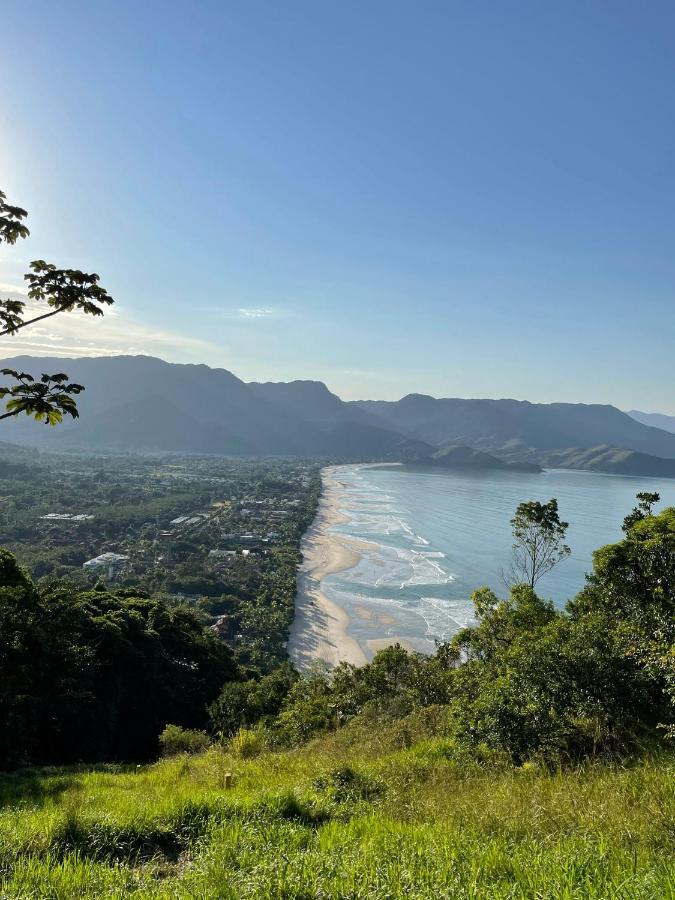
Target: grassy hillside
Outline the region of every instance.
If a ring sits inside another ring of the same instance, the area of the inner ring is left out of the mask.
[[[623,540],[596,550],[586,586],[560,611],[527,584],[516,583],[503,600],[487,587],[472,594],[476,620],[428,656],[389,646],[360,668],[342,663],[328,674],[320,666],[300,676],[286,662],[260,670],[239,665],[230,650],[181,607],[163,607],[161,600],[95,590],[73,595],[65,584],[43,594],[6,550],[0,553],[0,764],[16,766],[28,761],[151,759],[159,744],[165,751],[192,750],[151,766],[19,769],[0,778],[0,898],[146,897],[151,898],[456,898],[675,898],[675,507],[655,513],[658,494],[639,493],[636,507],[623,519]],[[518,505],[513,540],[546,539],[558,548],[565,530],[553,500]],[[261,611],[280,609],[273,592],[261,595]]]
[[[468,761],[444,736],[445,709],[436,707],[391,724],[363,718],[298,750],[244,760],[218,747],[196,757],[180,756],[141,769],[39,770],[0,779],[0,897],[113,897],[332,898],[650,898],[675,896],[675,755],[646,756],[622,763],[590,763],[570,771],[548,771],[531,763],[519,768],[498,760]],[[233,788],[224,790],[224,774],[235,772]]]

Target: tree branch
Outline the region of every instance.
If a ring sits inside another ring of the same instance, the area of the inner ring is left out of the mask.
[[[63,311],[66,311],[67,307],[63,306],[24,322],[13,328],[7,328],[4,330],[0,331],[0,337],[9,334],[13,334],[22,328],[53,316]]]

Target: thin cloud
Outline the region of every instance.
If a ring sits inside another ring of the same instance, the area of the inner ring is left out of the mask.
[[[210,342],[169,331],[141,324],[127,317],[121,309],[109,310],[102,319],[75,312],[57,315],[43,324],[37,324],[14,336],[6,336],[0,343],[0,359],[26,353],[37,355],[62,356],[150,355],[200,362],[206,357],[212,357],[221,349]]]
[[[26,286],[24,285],[9,283],[0,282],[0,293],[7,293],[18,294],[24,296],[26,295]]]
[[[275,311],[269,308],[239,308],[239,314],[243,317],[253,319],[269,318],[276,315]]]

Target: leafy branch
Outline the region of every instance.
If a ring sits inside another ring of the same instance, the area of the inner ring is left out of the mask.
[[[61,269],[43,260],[35,260],[30,265],[31,271],[23,277],[28,284],[27,294],[30,300],[47,304],[48,311],[26,319],[26,302],[15,299],[0,300],[0,336],[13,335],[22,329],[63,312],[78,311],[88,315],[102,316],[106,306],[112,305],[113,299],[99,283],[99,275],[74,269]],[[2,369],[2,374],[13,377],[17,383],[9,387],[0,387],[0,398],[10,397],[0,421],[24,413],[50,425],[61,423],[64,414],[78,418],[77,406],[73,397],[85,389],[81,384],[68,384],[68,376],[62,373],[51,375],[43,374],[38,382],[33,376],[10,369]],[[6,195],[0,190],[0,243],[14,244],[20,238],[27,238],[30,232],[23,222],[28,213],[20,207],[6,203]]]
[[[20,207],[10,205],[6,203],[6,195],[0,189],[0,243],[4,241],[9,244],[15,244],[18,238],[26,238],[29,234],[28,228],[23,224],[22,220],[27,217],[27,211]]]
[[[6,404],[6,412],[0,415],[0,420],[23,414],[32,415],[35,420],[50,425],[55,425],[61,422],[65,413],[77,419],[79,415],[74,397],[85,389],[82,385],[68,382],[68,376],[62,372],[52,375],[43,374],[38,382],[32,375],[7,368],[0,370],[1,374],[13,377],[18,383],[10,387],[0,387],[0,398],[11,397]]]
[[[113,300],[104,288],[99,285],[100,277],[95,273],[86,273],[72,269],[57,269],[55,265],[47,263],[43,260],[35,260],[30,265],[32,272],[25,275],[24,279],[28,282],[28,297],[36,301],[45,301],[52,310],[24,321],[25,302],[16,300],[0,301],[0,320],[5,326],[0,332],[0,336],[14,333],[23,328],[62,312],[77,310],[86,314],[100,316],[104,313],[103,305],[111,305]]]

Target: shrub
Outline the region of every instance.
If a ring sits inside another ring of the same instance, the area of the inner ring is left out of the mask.
[[[299,676],[288,662],[277,668],[266,676],[251,678],[242,682],[229,682],[225,684],[218,699],[209,707],[210,725],[211,731],[225,738],[232,737],[241,727],[250,727],[265,719],[274,717],[278,714],[288,693]]]
[[[231,751],[243,759],[248,759],[258,756],[265,748],[265,742],[261,733],[244,728],[240,728],[238,732],[231,738],[228,745]]]
[[[324,776],[315,780],[314,786],[318,791],[327,792],[335,802],[351,802],[359,800],[371,800],[381,795],[384,791],[384,786],[379,779],[358,771],[347,765],[342,765],[333,769]]]
[[[167,724],[159,738],[161,750],[161,755],[165,757],[173,756],[182,753],[188,753],[193,754],[201,752],[207,749],[210,743],[210,739],[206,732],[194,729],[185,729],[177,725]]]

